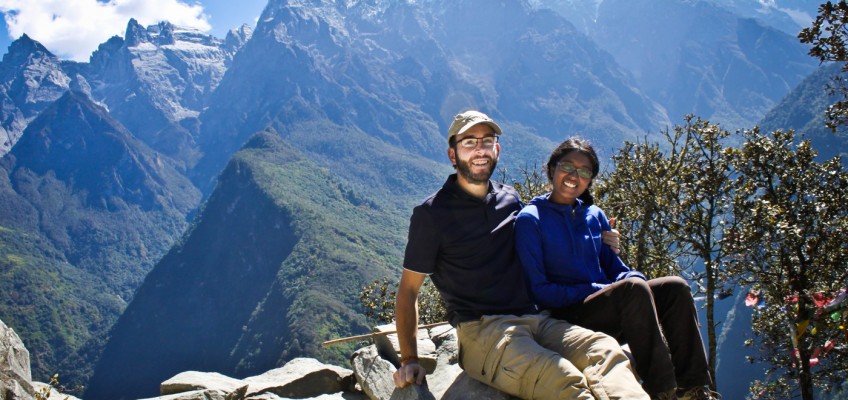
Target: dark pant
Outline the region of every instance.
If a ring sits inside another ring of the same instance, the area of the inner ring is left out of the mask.
[[[706,385],[711,382],[694,302],[687,282],[679,277],[664,277],[647,281],[637,278],[630,278],[612,284],[586,298],[584,303],[552,311],[552,315],[593,330],[604,332],[629,345],[635,364],[635,368],[643,382],[644,389],[652,396],[674,388],[687,388]]]

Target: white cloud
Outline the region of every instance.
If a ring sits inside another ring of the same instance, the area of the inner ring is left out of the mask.
[[[179,0],[0,0],[0,11],[4,12],[10,38],[17,39],[24,33],[43,44],[49,50],[61,58],[86,61],[98,45],[115,35],[123,36],[129,19],[134,17],[141,25],[146,26],[166,20],[176,25],[195,28],[207,33],[211,28],[208,18],[200,4],[187,4]]]

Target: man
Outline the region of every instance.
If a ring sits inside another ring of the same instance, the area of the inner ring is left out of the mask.
[[[468,111],[456,116],[448,131],[448,156],[456,170],[440,190],[414,209],[411,221],[403,271],[396,299],[396,322],[401,353],[401,368],[393,375],[397,387],[422,383],[426,372],[418,363],[416,341],[418,316],[417,297],[424,278],[429,275],[445,300],[449,322],[457,329],[460,347],[459,362],[469,376],[512,395],[527,399],[648,399],[634,375],[626,356],[613,338],[538,313],[528,294],[521,268],[514,249],[513,222],[522,205],[514,188],[490,181],[501,150],[498,138],[502,129],[484,113]]]

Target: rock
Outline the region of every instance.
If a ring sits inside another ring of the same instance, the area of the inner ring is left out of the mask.
[[[297,358],[278,368],[257,376],[241,379],[236,379],[214,372],[185,371],[161,383],[160,390],[161,396],[145,400],[283,400],[298,399],[321,400],[435,400],[439,399],[488,400],[512,400],[513,398],[469,377],[457,364],[458,354],[456,331],[448,325],[431,329],[419,331],[419,358],[431,364],[424,383],[420,385],[410,385],[402,389],[396,388],[392,379],[396,367],[392,360],[398,362],[397,339],[395,334],[378,337],[375,344],[358,350],[351,357],[352,370],[322,363],[312,358]],[[33,400],[36,393],[50,393],[50,398],[73,400],[79,399],[56,391],[48,384],[31,382],[29,353],[15,333],[0,321],[0,400]],[[393,325],[375,329],[394,329]],[[388,355],[388,360],[380,348]]]
[[[448,382],[443,392],[441,386],[431,388],[440,400],[465,400],[469,399],[506,400],[518,400],[518,399],[480,382],[472,378],[458,368],[458,364],[451,367],[457,367],[452,371],[444,371],[445,378],[434,376],[433,382],[443,382],[441,379],[446,379],[450,376],[454,377],[453,381],[445,380],[444,382]],[[454,374],[457,370],[461,371],[457,374]]]
[[[29,385],[23,382],[20,382],[8,376],[0,374],[0,400],[30,400],[34,399],[34,390],[31,384]]]
[[[213,372],[208,372],[186,371],[178,374],[162,383],[160,387],[161,396],[197,390],[213,389],[222,391],[227,394],[232,394],[240,399],[245,397],[248,385],[246,382],[217,373]]]
[[[376,345],[372,345],[355,351],[351,359],[351,363],[356,380],[362,388],[363,392],[371,399],[385,399],[390,398],[395,388],[392,375],[396,370],[395,366],[390,362],[379,356]]]
[[[0,400],[26,400],[33,399],[35,395],[35,389],[32,384],[29,353],[17,334],[0,320]]]
[[[249,385],[247,392],[247,397],[253,396],[264,393],[272,393],[283,397],[298,398],[306,398],[331,393],[350,391],[354,390],[353,374],[351,370],[321,363],[315,359],[305,358],[297,358],[290,361],[282,367],[267,372],[261,375],[244,379]]]
[[[390,400],[435,400],[436,398],[430,391],[425,381],[425,383],[421,385],[410,385],[402,389],[395,389],[390,398]]]
[[[436,351],[436,346],[430,338],[429,332],[424,329],[419,329],[417,336],[417,344],[419,363],[430,374],[435,368],[437,363],[435,351]],[[393,364],[396,368],[400,366],[400,349],[396,333],[374,336],[374,341],[379,355]],[[395,324],[388,324],[375,327],[373,332],[379,332],[396,331]]]
[[[145,400],[233,400],[227,393],[221,390],[213,389],[204,389],[200,390],[196,390],[174,394],[148,399],[142,399]]]
[[[50,385],[46,383],[38,382],[31,382],[36,392],[37,393],[42,394],[42,398],[64,400],[80,400],[79,398],[60,392],[55,389]]]
[[[339,393],[321,395],[316,397],[312,397],[302,400],[366,400],[369,398],[364,395],[356,393],[339,392]],[[264,393],[256,396],[252,396],[245,399],[246,400],[290,400],[271,393]]]
[[[458,339],[456,329],[449,325],[445,325],[443,326],[435,327],[430,330],[430,336],[432,341],[438,346],[436,352],[437,360],[439,364],[458,364]]]
[[[449,326],[435,328],[429,332],[430,342],[439,345],[430,355],[430,359],[438,362],[431,373],[429,372],[423,385],[411,385],[401,389],[395,387],[392,376],[397,368],[379,352],[377,344],[357,350],[351,359],[354,375],[368,397],[373,400],[414,400],[459,399],[467,400],[484,399],[507,400],[513,398],[508,395],[473,379],[463,372],[457,363],[457,354],[458,348],[455,330]],[[419,331],[419,343],[422,335]]]

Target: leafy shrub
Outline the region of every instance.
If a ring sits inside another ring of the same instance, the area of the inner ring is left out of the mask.
[[[364,287],[360,296],[360,300],[365,310],[365,314],[368,320],[376,324],[384,324],[393,322],[396,293],[398,282],[388,277],[383,277],[382,279],[378,279]],[[418,300],[419,308],[419,324],[430,324],[445,321],[445,304],[438,291],[428,277],[426,278],[419,292]]]

